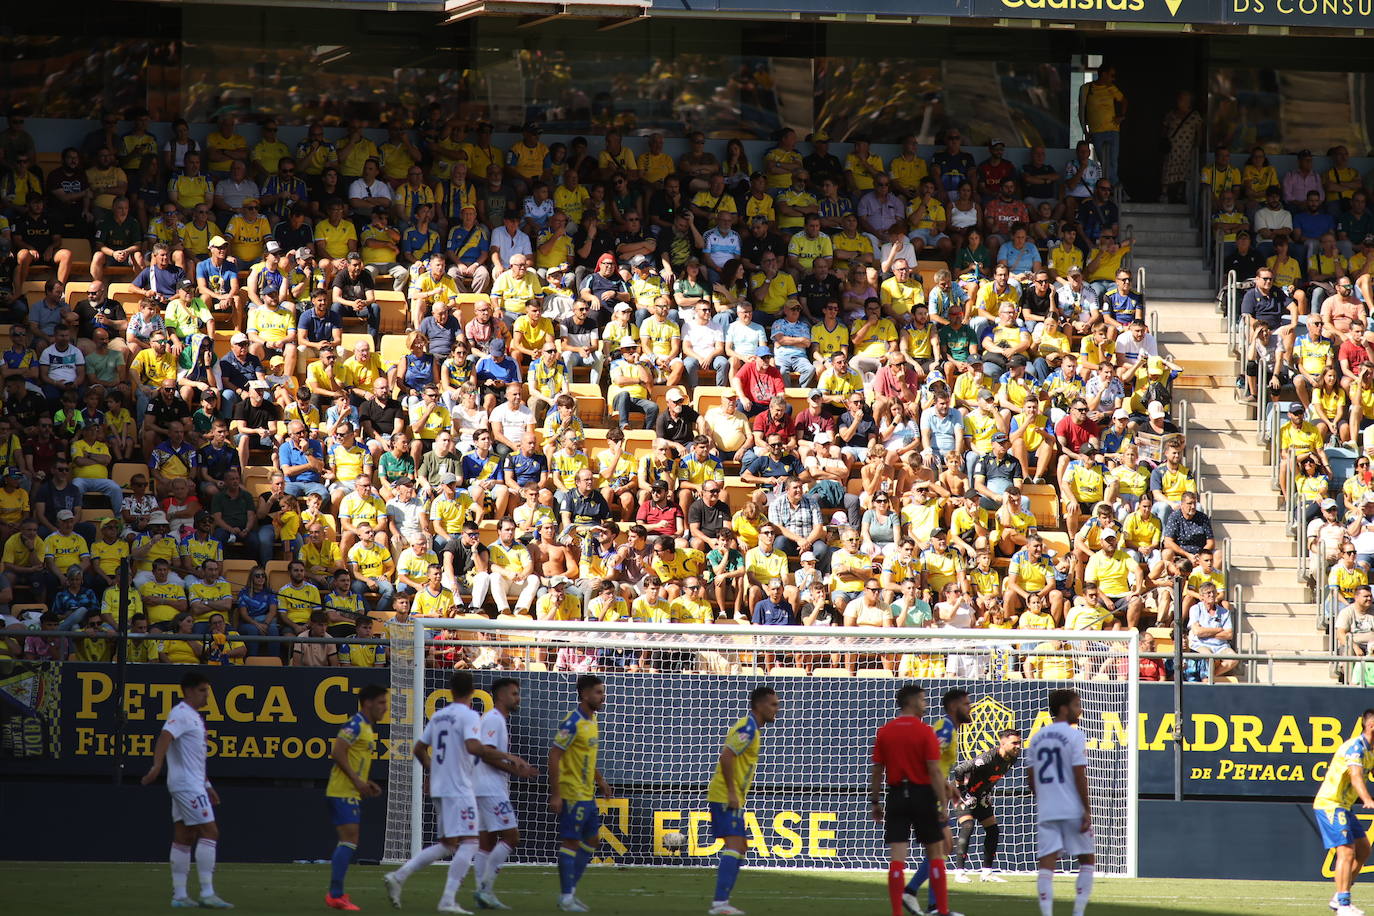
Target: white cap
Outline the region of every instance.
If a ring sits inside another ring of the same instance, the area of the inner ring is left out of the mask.
[[[570,579],[567,577],[562,575],[554,576],[551,582],[551,586],[556,588],[561,585],[566,586],[570,584]]]
[[[685,394],[678,388],[672,388],[665,395],[667,401],[675,403],[681,402],[685,400]]]
[[[1118,407],[1113,414],[1113,419],[1128,419],[1130,415],[1129,411],[1124,407]]]
[[[159,525],[169,525],[168,516],[163,512],[159,511],[151,514],[148,519],[148,526]]]
[[[56,521],[62,521],[76,518],[75,514],[69,509],[58,510],[56,514]]]
[[[250,339],[245,333],[240,332],[234,334],[231,338],[231,344],[246,344],[250,343]]]
[[[1148,415],[1151,419],[1158,418],[1163,418],[1167,416],[1167,412],[1162,403],[1158,401],[1152,401],[1148,406]]]
[[[613,310],[613,313],[618,313],[622,311],[632,311],[633,309],[631,305],[627,302],[622,301],[617,303]]]

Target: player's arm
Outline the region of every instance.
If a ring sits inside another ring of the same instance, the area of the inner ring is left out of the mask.
[[[504,752],[493,746],[482,743],[479,739],[469,738],[464,742],[468,753],[479,758],[484,762],[517,777],[534,776],[535,772],[529,764],[516,755]]]
[[[563,803],[559,781],[559,770],[564,749],[556,745],[550,749],[548,760],[549,792],[549,809],[555,813],[562,813]]]
[[[927,760],[927,768],[932,788],[936,797],[937,807],[942,814],[946,811],[946,780],[938,759]]]
[[[164,729],[160,734],[154,749],[153,762],[146,774],[141,779],[141,785],[148,785],[154,782],[159,776],[165,761],[166,754],[173,739],[172,733]]]
[[[736,810],[741,807],[736,785],[735,762],[737,755],[728,745],[722,748],[718,761],[727,792],[728,806],[731,810]]]
[[[412,751],[413,756],[419,762],[427,777],[431,769],[431,758],[429,745],[422,741],[417,740],[414,745]]]
[[[884,764],[874,761],[871,766],[869,784],[870,808],[872,817],[874,821],[881,823],[884,815],[882,801],[882,787],[884,776]]]
[[[348,739],[337,735],[332,743],[330,757],[335,766],[339,768],[363,797],[372,797],[380,794],[380,788],[375,782],[362,780],[353,768],[348,758],[349,744]]]
[[[604,798],[609,798],[613,797],[614,793],[613,789],[605,779],[598,767],[594,772],[594,777],[600,792]]]
[[[1365,780],[1365,774],[1362,766],[1357,764],[1348,766],[1347,771],[1350,782],[1360,797],[1361,803],[1368,809],[1374,809],[1374,798],[1372,798]]]
[[[1081,827],[1081,831],[1085,833],[1091,830],[1091,803],[1086,765],[1077,765],[1073,767],[1075,779],[1075,783],[1084,811]],[[1367,795],[1369,790],[1365,789],[1363,794]]]

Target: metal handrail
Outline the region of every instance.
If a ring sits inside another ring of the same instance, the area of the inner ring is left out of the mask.
[[[1233,270],[1228,272],[1225,281],[1223,300],[1227,329],[1228,351],[1240,359],[1242,363],[1242,372],[1247,356],[1240,341],[1240,334],[1237,325],[1237,279],[1236,274]]]
[[[1148,315],[1150,333],[1158,340],[1159,315],[1158,312],[1151,310]]]
[[[1258,428],[1258,443],[1267,445],[1271,439],[1267,428],[1270,402],[1269,385],[1269,368],[1267,362],[1257,359],[1256,395]]]
[[[1135,269],[1135,278],[1134,282],[1135,288],[1139,293],[1144,294],[1146,290],[1146,268],[1142,265]]]
[[[1223,257],[1225,244],[1223,230],[1217,230],[1214,234],[1214,244],[1212,249],[1213,265],[1215,269],[1214,274],[1218,288],[1221,288],[1222,278],[1222,273],[1224,266],[1224,261]]]
[[[1180,434],[1186,441],[1190,419],[1190,415],[1191,409],[1189,401],[1182,399],[1178,403],[1178,417],[1177,424],[1180,430]]]
[[[1199,444],[1194,444],[1192,454],[1192,475],[1195,481],[1201,479],[1202,452],[1202,448]]]

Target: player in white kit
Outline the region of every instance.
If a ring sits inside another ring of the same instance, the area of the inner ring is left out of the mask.
[[[528,778],[537,777],[538,771],[520,757],[510,753],[509,718],[519,708],[521,693],[520,682],[511,678],[497,678],[489,688],[493,706],[480,719],[480,739],[483,745],[498,752],[504,762],[493,763],[479,758],[474,770],[479,829],[479,847],[474,864],[477,884],[475,899],[480,907],[488,909],[509,909],[493,893],[494,881],[500,869],[519,842],[518,822],[509,794],[509,780],[512,775]]]
[[[1083,916],[1092,888],[1095,869],[1094,841],[1091,819],[1091,803],[1087,772],[1086,736],[1077,726],[1082,714],[1081,697],[1073,689],[1056,689],[1049,693],[1048,705],[1054,721],[1036,733],[1031,741],[1028,757],[1028,780],[1035,797],[1037,818],[1038,894],[1041,916],[1052,916],[1054,868],[1061,853],[1076,857],[1079,864],[1073,915]]]
[[[200,710],[208,701],[209,681],[205,675],[192,671],[181,679],[182,700],[171,711],[155,744],[153,764],[141,780],[143,785],[152,784],[159,776],[165,761],[168,768],[167,786],[171,796],[174,833],[170,856],[173,890],[172,907],[229,909],[232,905],[216,895],[213,884],[217,847],[218,830],[213,809],[221,801],[206,775],[207,732]],[[194,845],[201,895],[199,901],[189,896],[186,890]]]
[[[416,870],[452,854],[448,874],[438,907],[439,913],[470,914],[456,900],[456,894],[473,863],[478,849],[477,803],[474,788],[474,768],[479,757],[497,765],[514,766],[505,754],[482,744],[480,737],[480,718],[471,706],[474,690],[472,675],[466,671],[456,671],[450,678],[451,702],[432,715],[412,751],[427,774],[431,798],[435,809],[438,842],[424,849],[394,872],[382,876],[392,906],[400,908],[403,884]]]

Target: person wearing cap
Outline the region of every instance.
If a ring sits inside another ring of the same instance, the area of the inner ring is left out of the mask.
[[[1142,596],[1148,583],[1137,564],[1120,546],[1121,534],[1115,527],[1104,527],[1100,534],[1100,547],[1088,558],[1083,574],[1084,583],[1096,584],[1100,594],[1127,629],[1137,629],[1145,610],[1145,604]]]
[[[175,294],[166,304],[163,316],[165,326],[174,336],[174,348],[181,356],[182,368],[188,368],[188,364],[197,354],[181,352],[198,334],[210,341],[215,340],[215,324],[214,315],[204,301],[195,295],[195,285],[191,280],[184,278],[177,282]],[[213,360],[213,351],[209,354]]]
[[[87,540],[76,531],[76,514],[70,509],[61,509],[55,515],[56,530],[42,541],[43,564],[47,573],[46,585],[47,597],[50,602],[63,585],[66,572],[73,566],[78,567],[84,576],[90,568],[91,556]]]
[[[984,186],[985,189],[996,189],[995,194],[985,194],[983,227],[988,239],[989,247],[998,249],[996,260],[1005,261],[1012,267],[1013,274],[1018,275],[1028,272],[1030,260],[1038,260],[1038,254],[1033,243],[1027,251],[1025,236],[1021,240],[1021,245],[1012,245],[1012,237],[1015,227],[1020,226],[1024,229],[1031,222],[1031,215],[1024,201],[1020,199],[1018,185],[1012,176]]]
[[[376,281],[374,275],[366,269],[362,256],[356,252],[350,252],[344,260],[342,269],[334,273],[329,285],[331,301],[331,309],[341,322],[347,319],[360,319],[365,321],[368,332],[376,339],[380,324],[380,309],[376,300]]]
[[[776,396],[784,394],[786,386],[779,369],[774,363],[771,349],[764,344],[753,349],[752,357],[743,363],[734,374],[731,381],[741,410],[749,417],[754,417],[765,411]],[[731,331],[727,333],[727,353],[730,347],[731,335],[735,330],[735,325],[745,321],[750,310],[741,306],[739,319],[731,325]]]
[[[627,283],[618,272],[616,256],[609,252],[604,252],[596,261],[595,269],[587,278],[579,290],[579,297],[590,306],[592,319],[601,326],[608,320],[614,308],[620,303],[631,304],[634,298]]]
[[[981,499],[981,508],[994,512],[1003,504],[1003,495],[1012,487],[1020,487],[1025,477],[1025,472],[1021,462],[1009,452],[1009,437],[999,430],[992,435],[992,451],[978,458],[974,466],[973,482],[975,491]]]
[[[1313,152],[1309,149],[1300,149],[1297,154],[1297,167],[1284,174],[1281,184],[1283,202],[1293,211],[1301,210],[1309,195],[1315,192],[1319,203],[1325,200],[1326,196],[1321,177],[1313,168]]]
[[[209,240],[221,234],[221,229],[211,218],[211,211],[208,203],[200,203],[190,210],[190,219],[181,224],[179,232],[184,264],[189,274],[194,274],[193,268],[210,255]],[[174,247],[174,261],[176,251]]]
[[[1101,437],[1102,453],[1114,462],[1124,447],[1134,441],[1135,431],[1129,412],[1125,407],[1117,407],[1106,416],[1107,424],[1103,430]]]
[[[1224,275],[1234,271],[1239,283],[1253,281],[1258,271],[1265,266],[1266,259],[1255,244],[1252,232],[1245,230],[1241,230],[1236,233],[1234,244],[1228,245],[1223,267]]]
[[[622,428],[628,428],[630,414],[635,412],[644,414],[643,429],[654,429],[661,409],[651,398],[654,377],[650,366],[640,355],[638,342],[632,337],[625,336],[615,343],[615,354],[609,366],[610,386],[608,390],[607,401],[618,416]]]
[[[272,227],[270,221],[259,213],[259,203],[256,195],[245,199],[239,212],[229,219],[224,226],[225,237],[230,240],[230,255],[238,270],[247,270],[264,256],[267,241],[271,238]]]
[[[223,236],[216,234],[208,242],[209,257],[197,263],[196,272],[197,287],[200,297],[214,312],[227,313],[233,316],[235,328],[241,326],[242,309],[237,297],[240,287],[237,266],[228,259],[228,243]]]
[[[492,289],[494,297],[500,297],[504,293],[493,289],[491,269],[488,265],[491,258],[491,236],[487,226],[479,222],[476,207],[465,203],[461,208],[458,221],[450,229],[445,244],[445,252],[452,266],[450,274],[457,282],[462,292],[485,293]],[[511,267],[516,259],[513,255]]]
[[[255,447],[275,451],[278,446],[275,431],[282,417],[281,410],[269,397],[267,382],[261,379],[254,379],[247,384],[247,397],[237,402],[234,408],[231,427],[233,433],[241,467],[250,467],[250,449]]]
[[[305,182],[298,174],[298,162],[282,145],[279,150],[281,154],[274,167],[267,169],[260,188],[259,200],[265,213],[279,222],[272,235],[284,248],[293,249],[312,240],[308,235],[303,241],[287,240],[277,233],[297,205],[302,205],[309,199],[309,192]]]
[[[381,176],[381,160],[375,152],[368,154],[359,165],[360,172],[350,176],[349,160],[352,152],[365,144],[376,150],[371,141],[360,136],[356,145],[349,147],[350,135],[340,147],[342,178],[355,178],[348,186],[347,195],[354,222],[362,225],[369,221],[375,207],[381,207],[389,212],[393,202],[391,187]]]

